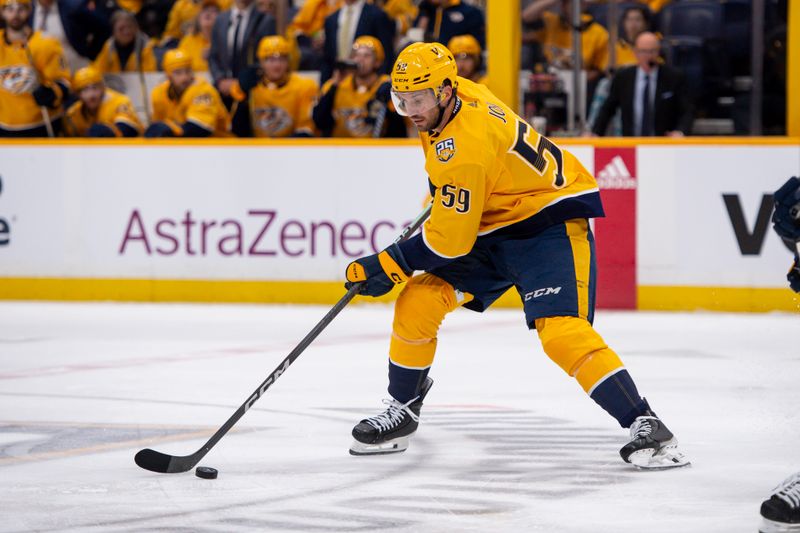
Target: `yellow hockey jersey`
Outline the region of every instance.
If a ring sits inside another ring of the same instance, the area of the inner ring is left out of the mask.
[[[456,114],[439,134],[419,133],[426,156],[425,167],[434,191],[432,214],[423,227],[423,238],[427,247],[437,255],[448,259],[468,254],[478,237],[492,235],[532,235],[552,224],[575,218],[589,218],[603,215],[597,184],[594,178],[574,156],[537,132],[484,86],[458,77]]]
[[[26,47],[19,43],[8,43],[4,29],[0,31],[0,128],[17,131],[44,126],[44,119],[40,108],[31,94],[41,82],[55,90],[59,102],[64,96],[59,88],[53,84],[57,82],[69,87],[70,74],[64,58],[62,47],[56,39],[34,32],[30,37]],[[55,110],[50,110],[50,119],[58,118],[62,114]]]
[[[227,136],[230,128],[230,120],[229,115],[216,89],[205,80],[197,79],[180,97],[176,98],[168,80],[163,82],[154,88],[151,94],[152,112],[152,122],[164,122],[176,127],[188,121],[213,132],[213,136]]]
[[[109,38],[103,46],[100,52],[92,64],[96,68],[102,73],[138,72],[140,70],[144,72],[150,72],[157,71],[157,64],[153,49],[154,44],[152,40],[144,41],[144,37],[140,36],[136,38],[142,40],[139,53],[135,50],[128,58],[124,67],[120,63],[120,59],[114,48],[113,42],[113,38]]]
[[[367,121],[367,118],[376,114],[376,110],[368,109],[368,104],[374,99],[377,92],[383,83],[390,82],[389,75],[380,75],[370,87],[357,87],[353,76],[349,75],[340,82],[335,95],[332,114],[334,121],[334,126],[332,132],[332,137],[361,138],[373,137],[373,124]],[[327,93],[333,85],[332,80],[328,80],[324,85],[322,91],[323,95]]]
[[[76,102],[67,110],[64,131],[67,136],[78,137],[86,137],[91,126],[96,123],[100,123],[110,127],[120,138],[121,134],[116,127],[116,123],[124,123],[135,129],[141,134],[143,129],[130,98],[111,89],[106,89],[104,96],[96,115],[89,114],[81,101]]]
[[[205,72],[209,70],[207,59],[211,43],[201,33],[184,36],[179,43],[178,48],[188,54],[192,59],[192,69],[196,72]]]
[[[313,134],[315,129],[312,117],[312,111],[319,89],[317,83],[310,79],[291,73],[286,83],[281,86],[271,83],[259,83],[250,93],[250,104],[252,125],[255,137],[287,137],[297,133]]]
[[[541,32],[539,38],[548,61],[553,62],[563,51],[572,51],[572,38],[573,32],[570,26],[564,23],[558,14],[547,11],[542,14],[542,20],[545,28]],[[581,33],[581,43],[583,68],[587,70],[595,69],[601,70],[608,66],[608,48],[609,34],[599,23],[593,22],[586,27]],[[582,19],[584,24],[592,20],[591,16],[583,14]]]

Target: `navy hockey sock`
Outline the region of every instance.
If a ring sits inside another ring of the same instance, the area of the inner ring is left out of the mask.
[[[649,412],[650,408],[646,400],[640,396],[636,387],[627,370],[623,369],[604,380],[591,391],[590,397],[613,417],[617,420],[622,427],[629,428],[636,418]]]
[[[390,361],[389,364],[389,383],[388,392],[394,399],[401,403],[407,403],[416,397],[419,393],[420,388],[428,374],[430,368],[418,369],[406,368],[396,365]]]

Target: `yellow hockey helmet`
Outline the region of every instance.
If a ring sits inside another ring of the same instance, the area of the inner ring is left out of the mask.
[[[178,69],[191,67],[192,63],[192,58],[185,52],[179,49],[173,49],[166,52],[163,58],[162,66],[165,73],[170,74]]]
[[[458,57],[462,55],[469,56],[481,56],[482,51],[480,44],[472,35],[466,34],[464,35],[459,35],[454,37],[449,41],[447,46],[454,56]]]
[[[437,95],[447,79],[453,88],[457,88],[457,67],[452,53],[443,45],[439,43],[413,43],[404,49],[399,55],[395,63],[392,73],[392,89],[396,92],[408,92],[431,88]]]
[[[368,35],[364,35],[355,39],[352,47],[353,51],[363,47],[370,49],[375,55],[379,65],[383,63],[385,59],[385,52],[381,42],[376,38]]]
[[[76,71],[73,77],[72,84],[72,88],[76,93],[91,85],[104,82],[101,72],[92,66],[87,66]]]
[[[16,4],[23,5],[29,7],[30,7],[31,3],[31,0],[1,0],[0,3],[0,7],[4,7],[8,5],[12,5]]]
[[[284,37],[277,35],[263,37],[258,45],[257,56],[260,61],[268,57],[285,56],[290,56],[290,46],[288,41]]]

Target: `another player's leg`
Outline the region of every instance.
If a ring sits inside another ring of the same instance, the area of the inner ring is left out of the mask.
[[[687,465],[688,461],[677,449],[677,441],[661,420],[653,412],[645,399],[641,397],[633,380],[616,353],[610,349],[591,325],[594,309],[595,267],[593,239],[586,220],[576,219],[550,228],[535,238],[531,250],[521,250],[508,255],[533,266],[528,269],[519,265],[514,265],[521,278],[519,284],[529,290],[523,294],[526,315],[530,324],[536,328],[544,350],[567,374],[575,378],[589,396],[613,417],[625,428],[631,428],[631,440],[619,451],[624,460],[642,468],[667,468]],[[535,266],[544,261],[549,266],[544,272]],[[510,242],[507,246],[520,246]]]
[[[389,393],[392,398],[384,400],[388,407],[380,414],[363,420],[354,427],[352,434],[355,439],[349,453],[355,455],[370,455],[402,452],[408,447],[409,439],[417,429],[423,401],[434,381],[427,376],[435,354],[438,330],[445,315],[467,301],[469,297],[454,290],[450,284],[431,274],[423,274],[410,279],[397,299],[390,348],[389,373]]]
[[[785,480],[772,491],[769,498],[762,503],[760,513],[763,519],[759,529],[760,533],[783,533],[800,532],[800,471]]]

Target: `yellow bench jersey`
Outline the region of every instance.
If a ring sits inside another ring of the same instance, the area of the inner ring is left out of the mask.
[[[66,120],[64,125],[66,136],[83,137],[87,136],[90,127],[96,123],[100,123],[110,127],[119,137],[121,133],[116,130],[115,123],[124,123],[132,127],[141,135],[143,128],[131,101],[127,96],[110,89],[106,89],[104,96],[96,115],[91,115],[86,112],[83,102],[79,101],[74,104],[67,110]]]
[[[420,133],[426,156],[425,167],[435,191],[432,213],[423,228],[423,239],[429,249],[440,257],[453,258],[468,254],[479,236],[497,235],[532,235],[551,225],[574,218],[589,218],[603,215],[597,184],[594,178],[574,156],[537,132],[503,103],[484,86],[459,77],[455,115],[439,134]]]
[[[313,80],[291,73],[286,83],[281,86],[271,83],[260,83],[251,90],[250,96],[251,116],[254,137],[287,137],[299,132],[306,133],[310,135],[314,134],[314,124],[312,118],[312,110],[315,103],[318,91],[318,85]]]
[[[357,87],[353,76],[349,75],[339,83],[335,94],[332,114],[334,119],[334,126],[332,132],[332,137],[368,138],[373,136],[373,125],[365,119],[376,113],[368,108],[368,103],[374,99],[379,88],[385,83],[390,83],[389,75],[380,75],[370,87]],[[332,81],[330,80],[323,85],[322,94],[326,94],[332,86]]]
[[[21,44],[8,42],[4,30],[0,30],[0,128],[8,130],[24,130],[40,127],[45,123],[40,108],[36,103],[32,95],[39,83],[39,79],[46,83],[59,82],[68,88],[70,75],[65,62],[61,45],[56,39],[44,36],[39,32],[33,32],[26,47]],[[50,110],[51,119],[61,116],[60,112]],[[55,89],[60,100],[64,95],[60,95],[60,89]]]
[[[213,136],[227,136],[230,128],[230,117],[215,88],[206,81],[198,78],[178,99],[172,97],[169,80],[163,82],[154,88],[151,95],[153,113],[151,118],[153,122],[161,122],[172,123],[178,126],[188,121],[213,132]]]
[[[143,41],[143,37],[137,36],[142,42],[137,44],[140,46],[140,50],[134,50],[127,59],[124,68],[120,63],[120,59],[115,49],[113,42],[113,38],[109,38],[103,46],[100,52],[92,64],[96,69],[103,73],[137,72],[141,70],[143,72],[150,72],[157,71],[157,64],[155,55],[153,49],[154,44],[152,40]]]

